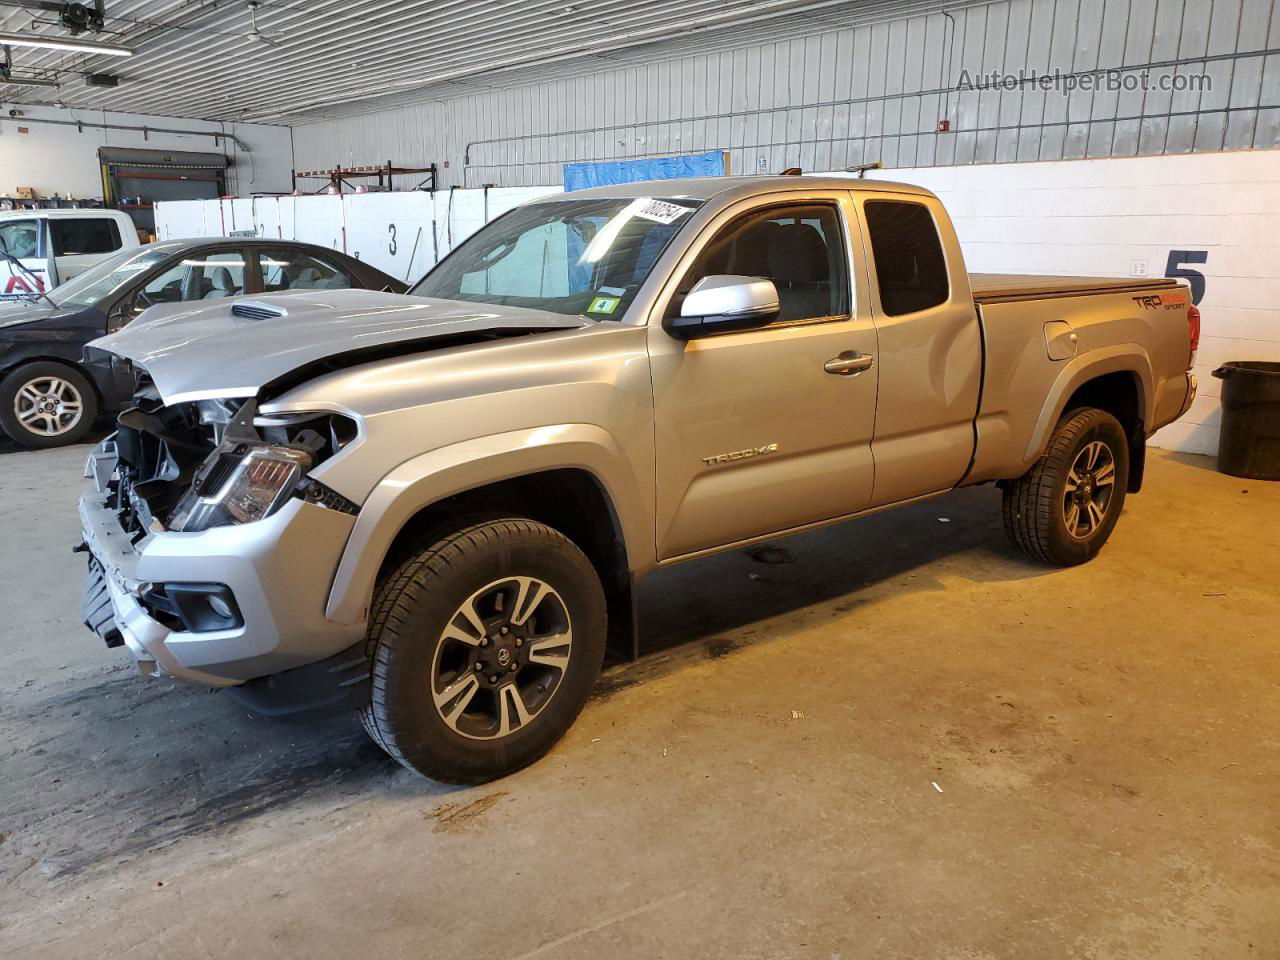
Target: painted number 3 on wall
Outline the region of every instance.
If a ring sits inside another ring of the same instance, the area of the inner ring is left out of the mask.
[[[1206,277],[1202,272],[1182,266],[1186,264],[1207,264],[1208,252],[1204,250],[1170,250],[1166,267],[1165,277],[1187,279],[1190,285],[1193,303],[1198,306],[1205,295]]]
[[[388,228],[389,236],[388,251],[391,256],[395,256],[397,252],[396,233],[396,225],[393,223],[389,223]]]

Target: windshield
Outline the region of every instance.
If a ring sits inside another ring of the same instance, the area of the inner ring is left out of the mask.
[[[145,248],[124,251],[108,258],[51,291],[50,297],[60,307],[90,307],[96,305],[150,269],[173,256],[173,250],[154,250]]]
[[[533,308],[566,315],[581,315],[600,320],[620,320],[663,250],[703,201],[683,198],[607,198],[541,202],[519,207],[479,230],[410,290],[411,295]]]

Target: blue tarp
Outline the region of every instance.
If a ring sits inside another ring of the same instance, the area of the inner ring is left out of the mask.
[[[716,150],[707,153],[631,160],[567,163],[563,165],[564,187],[566,192],[591,187],[644,181],[706,176],[720,176],[725,174],[724,151]]]

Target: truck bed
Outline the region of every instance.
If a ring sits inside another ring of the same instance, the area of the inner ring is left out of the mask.
[[[1171,278],[1126,278],[970,273],[969,278],[973,297],[976,303],[985,303],[1081,296],[1103,293],[1113,293],[1131,290],[1141,292],[1176,286],[1178,280]]]

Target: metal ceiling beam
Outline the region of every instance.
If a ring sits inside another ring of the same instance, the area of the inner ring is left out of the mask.
[[[126,66],[94,57],[24,56],[20,66],[31,71],[117,71],[122,79],[120,88],[102,89],[65,85],[59,95],[70,106],[228,120],[268,119],[289,122],[360,109],[362,100],[386,101],[400,93],[409,101],[459,95],[457,82],[480,81],[499,88],[515,85],[554,64],[558,75],[598,68],[598,55],[609,52],[611,61],[658,43],[663,50],[680,41],[709,44],[726,31],[753,24],[786,23],[792,32],[938,10],[938,0],[659,0],[542,0],[520,5],[464,0],[423,1],[377,0],[354,7],[346,0],[315,0],[304,5],[265,6],[258,11],[261,30],[280,39],[281,47],[263,45],[247,37],[249,19],[244,4],[193,0],[115,0],[108,7],[108,27],[139,52]],[[29,103],[39,97],[14,95],[0,83],[0,97]],[[0,15],[0,30],[17,15]],[[981,0],[963,0],[952,7],[968,6]]]

